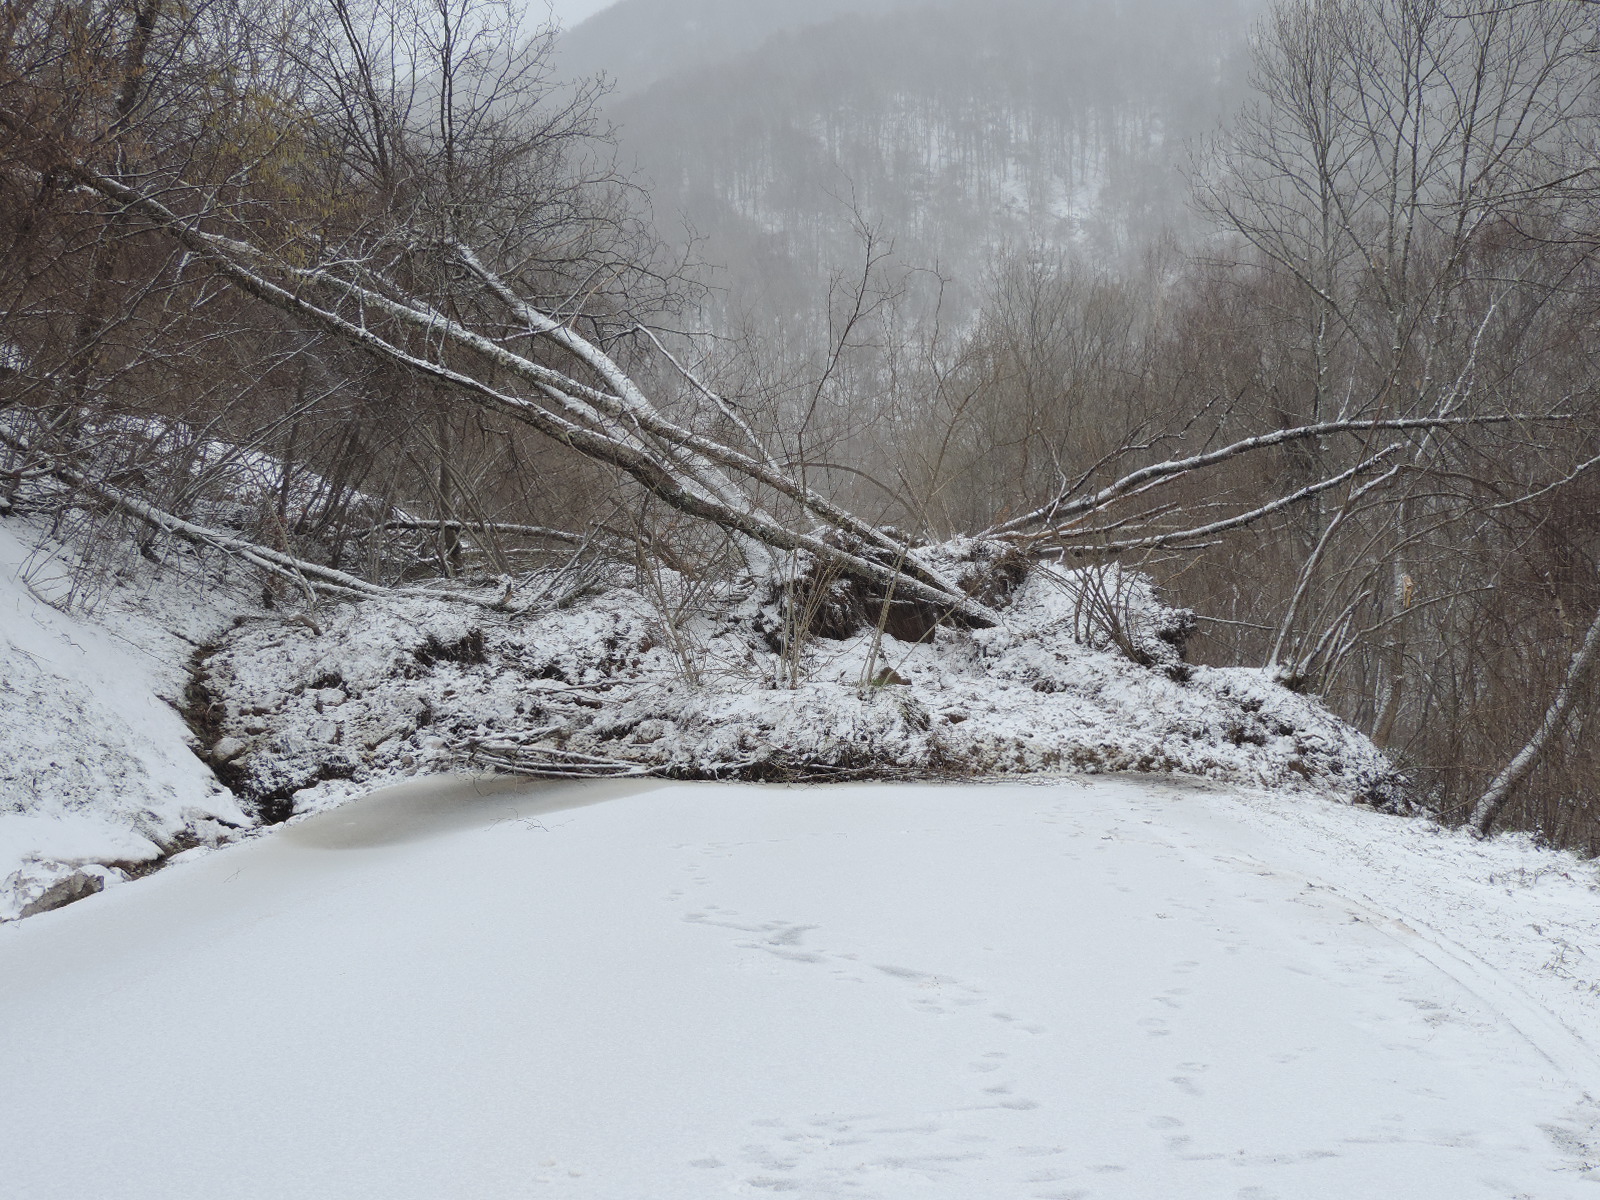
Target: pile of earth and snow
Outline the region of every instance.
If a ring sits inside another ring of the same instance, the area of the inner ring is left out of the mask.
[[[798,779],[866,775],[1103,771],[1178,772],[1258,785],[1316,782],[1378,803],[1398,802],[1393,769],[1366,739],[1312,700],[1274,684],[1262,671],[1191,666],[1181,661],[1180,645],[1194,618],[1159,603],[1141,576],[1093,573],[1094,594],[1117,597],[1115,621],[1091,620],[1083,593],[1091,574],[1044,564],[1033,567],[1005,599],[1002,625],[989,629],[932,628],[922,640],[903,640],[872,624],[840,636],[789,639],[783,585],[751,582],[717,591],[655,576],[656,589],[614,585],[565,608],[496,609],[415,595],[339,604],[312,623],[248,622],[227,635],[203,663],[203,683],[215,703],[217,757],[238,789],[307,812],[355,789],[421,770],[478,764],[530,765],[575,773],[635,770],[681,778]],[[991,546],[935,547],[928,558],[981,560]]]
[[[51,907],[153,867],[179,851],[330,806],[389,781],[464,768],[766,780],[1131,771],[1188,774],[1258,786],[1310,786],[1389,808],[1404,804],[1392,765],[1359,733],[1260,671],[1187,665],[1180,651],[1193,616],[1160,603],[1142,576],[1039,564],[1024,572],[993,543],[954,543],[921,552],[949,577],[1004,581],[990,598],[1003,617],[995,629],[906,628],[895,606],[850,605],[849,588],[835,582],[800,604],[794,579],[702,584],[669,573],[580,572],[582,587],[567,586],[557,574],[400,590],[372,599],[317,598],[282,587],[271,609],[250,569],[224,556],[159,539],[96,550],[93,587],[85,587],[85,554],[27,518],[0,520],[0,586],[9,615],[0,634],[6,718],[0,725],[0,921]]]

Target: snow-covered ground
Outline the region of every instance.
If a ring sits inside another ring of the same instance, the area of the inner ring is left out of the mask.
[[[0,1200],[75,1196],[689,1199],[776,1193],[941,1200],[1088,1197],[1600,1197],[1600,867],[1508,837],[1487,843],[1335,799],[1405,805],[1393,768],[1360,734],[1258,671],[1199,668],[1179,661],[1182,619],[1135,577],[1115,579],[1113,620],[1087,623],[1083,575],[1039,566],[1005,596],[1003,625],[906,642],[870,629],[784,647],[777,597],[759,582],[696,595],[685,583],[611,581],[565,603],[471,603],[427,593],[263,609],[258,581],[229,559],[154,544],[148,560],[126,545],[87,561],[33,520],[0,519],[0,1167]],[[682,775],[1180,770],[1189,773],[997,784],[818,787],[528,783],[431,775],[480,754],[585,759]],[[956,574],[989,551],[955,544],[934,550]],[[268,801],[296,820],[263,832]]]
[[[158,571],[130,549],[105,562],[106,576],[93,591],[94,611],[72,604],[81,560],[28,521],[0,521],[0,921],[15,918],[55,889],[94,889],[143,869],[175,850],[216,841],[254,822],[191,749],[193,739],[177,709],[188,683],[187,662],[199,645],[229,627],[242,605],[240,583],[217,564],[188,559]]]
[[[701,1200],[716,1196],[1325,1200],[1600,1197],[1600,879],[1596,866],[1505,838],[1484,844],[1414,821],[1300,796],[1128,778],[988,786],[547,785],[482,794],[475,784],[412,783],[306,820],[0,930],[0,1194],[7,1197],[266,1198]]]

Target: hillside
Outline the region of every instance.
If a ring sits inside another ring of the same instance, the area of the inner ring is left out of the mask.
[[[886,11],[873,4],[813,8],[809,26],[778,20],[786,6],[752,6],[749,18],[716,23],[721,32],[701,42],[699,6],[631,3],[597,16],[574,32],[566,61],[571,68],[626,64],[652,42],[650,31],[671,12],[693,52],[667,37],[647,87],[617,67],[624,86],[607,110],[652,187],[658,218],[681,218],[703,239],[698,253],[718,268],[732,307],[803,323],[829,278],[858,264],[857,223],[876,226],[901,263],[938,269],[961,289],[978,286],[996,251],[1040,246],[1063,248],[1102,262],[1137,256],[1168,232],[1190,230],[1185,170],[1193,143],[1211,132],[1244,91],[1243,38],[1254,7],[1245,0],[1127,0],[1010,0],[982,6],[929,4]]]

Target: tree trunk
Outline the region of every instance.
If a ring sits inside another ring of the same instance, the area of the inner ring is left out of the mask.
[[[1497,776],[1475,805],[1471,820],[1478,837],[1488,837],[1497,818],[1517,788],[1536,766],[1550,742],[1564,727],[1575,699],[1600,656],[1600,612],[1597,612],[1582,645],[1572,658],[1564,678],[1539,727],[1523,748]]]

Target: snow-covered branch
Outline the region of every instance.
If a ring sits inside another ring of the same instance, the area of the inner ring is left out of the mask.
[[[1551,742],[1566,724],[1574,704],[1600,656],[1600,613],[1597,613],[1580,647],[1574,654],[1553,698],[1532,737],[1494,779],[1472,809],[1471,824],[1479,836],[1487,837],[1517,788],[1535,768]]]
[[[150,195],[75,161],[61,166],[83,184],[133,210],[209,264],[242,291],[413,374],[440,384],[476,403],[513,418],[599,462],[619,468],[668,505],[769,549],[810,554],[877,588],[896,587],[900,595],[973,625],[993,625],[997,619],[989,610],[916,559],[907,546],[749,456],[681,428],[661,417],[614,362],[585,340],[519,301],[519,314],[593,369],[613,390],[595,389],[514,353],[419,303],[398,302],[327,271],[279,264],[263,251],[237,239],[209,234]],[[480,354],[557,404],[556,410],[477,376],[407,350],[364,322],[350,319],[271,279],[266,271],[273,267],[296,284],[329,287],[418,331]],[[860,550],[792,527],[764,511],[752,495],[724,482],[716,468],[734,466],[755,482],[772,487],[849,534]],[[655,452],[627,427],[658,437],[689,458]],[[604,422],[590,419],[584,401],[603,409]]]
[[[1304,425],[1246,438],[1212,451],[1145,466],[1129,473],[1091,494],[1074,500],[1065,490],[1047,503],[1028,512],[990,527],[981,536],[990,537],[1018,535],[1038,525],[1064,525],[1154,485],[1172,482],[1182,476],[1253,452],[1298,441],[1343,433],[1398,432],[1559,420],[1566,419],[1558,414],[1499,414],[1479,416],[1440,416],[1394,419],[1332,421]]]
[[[307,588],[314,587],[344,595],[371,597],[399,594],[428,595],[485,607],[498,603],[466,592],[386,588],[349,573],[308,560],[181,518],[105,481],[93,478],[61,461],[52,466],[49,473],[59,481],[92,494],[118,510],[182,540],[242,557],[258,566]],[[0,427],[0,443],[26,456],[34,451],[32,445]]]
[[[1370,470],[1400,449],[1394,445],[1338,474],[1319,481],[1240,514],[1187,529],[1119,542],[1070,546],[1070,552],[1108,554],[1179,547],[1232,530],[1245,527],[1273,514],[1283,511],[1320,493],[1333,489]],[[1060,533],[1053,531],[1037,536],[1042,540],[1053,537],[1064,542],[1066,536],[1087,537],[1104,530],[1073,530]]]

